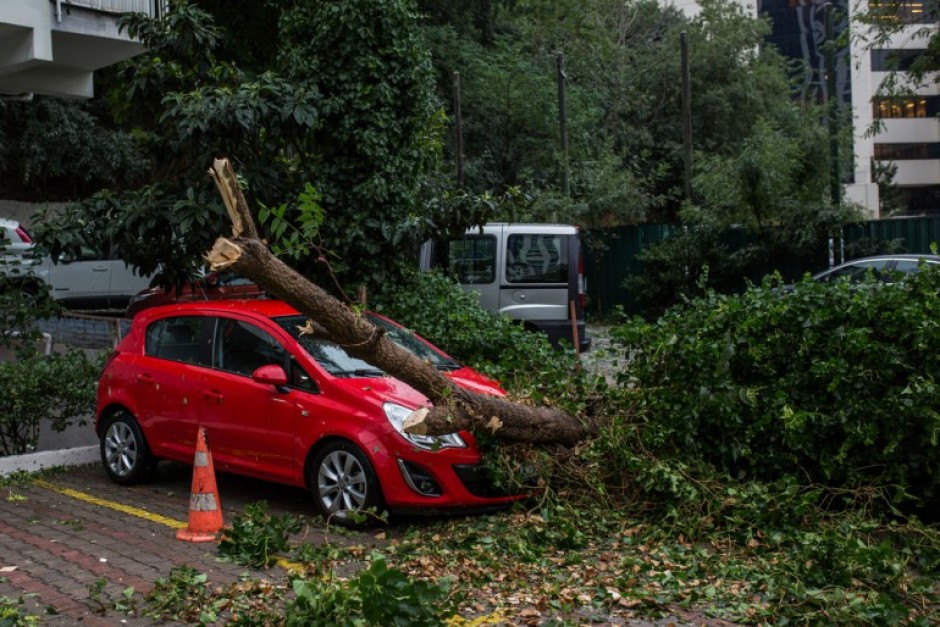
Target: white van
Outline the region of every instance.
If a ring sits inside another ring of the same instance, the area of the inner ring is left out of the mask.
[[[571,304],[575,310],[579,348],[583,351],[590,347],[591,341],[584,326],[585,286],[578,228],[570,225],[511,223],[489,223],[482,227],[469,229],[461,238],[425,242],[422,246],[419,260],[421,269],[439,268],[456,279],[465,289],[478,292],[482,308],[501,313],[521,322],[528,328],[545,332],[554,344],[563,339],[572,344]]]

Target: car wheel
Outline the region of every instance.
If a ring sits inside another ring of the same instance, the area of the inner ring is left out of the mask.
[[[127,412],[119,412],[106,419],[101,431],[100,448],[101,458],[106,471],[110,478],[117,483],[127,485],[144,482],[151,477],[156,467],[156,462],[136,421]]]
[[[328,444],[317,453],[310,468],[310,479],[309,484],[319,511],[330,522],[346,527],[359,527],[376,519],[370,517],[384,508],[379,485],[373,466],[363,452],[355,445],[346,441],[336,441]],[[356,516],[357,512],[365,517]]]

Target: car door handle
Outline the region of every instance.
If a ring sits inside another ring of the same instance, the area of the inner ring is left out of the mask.
[[[108,270],[108,266],[95,266],[91,269],[95,272],[104,272]]]
[[[145,384],[154,384],[154,379],[148,374],[139,374],[137,377],[137,382]]]
[[[216,391],[210,390],[206,390],[203,394],[207,400],[217,402],[215,403],[221,404],[224,398],[222,394]]]

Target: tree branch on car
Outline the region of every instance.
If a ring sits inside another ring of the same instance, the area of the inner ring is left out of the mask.
[[[233,238],[219,237],[206,257],[213,270],[228,268],[251,279],[272,295],[286,302],[311,319],[311,329],[344,348],[348,354],[363,360],[411,386],[426,396],[434,406],[424,411],[417,411],[408,419],[406,431],[416,434],[439,435],[464,430],[490,434],[503,440],[524,442],[573,444],[587,437],[590,431],[581,421],[567,413],[551,407],[537,407],[511,402],[503,398],[472,393],[454,384],[436,369],[396,344],[362,316],[301,275],[271,253],[266,243],[260,239],[251,214],[229,161],[223,158],[214,162],[210,173],[220,190],[233,226]]]

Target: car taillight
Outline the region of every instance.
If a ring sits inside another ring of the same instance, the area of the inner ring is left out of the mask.
[[[28,244],[32,244],[32,240],[26,231],[20,225],[14,230],[21,239],[23,243]]]
[[[584,266],[583,257],[579,251],[578,258],[578,299],[582,315],[586,308],[587,302],[586,285],[586,281],[584,273]]]

